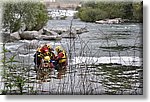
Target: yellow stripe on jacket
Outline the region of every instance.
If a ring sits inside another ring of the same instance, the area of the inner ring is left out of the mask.
[[[63,63],[67,61],[67,56],[65,51],[62,51],[63,55],[64,55],[59,61],[59,63]]]

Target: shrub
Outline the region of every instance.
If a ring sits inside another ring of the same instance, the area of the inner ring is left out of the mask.
[[[5,28],[5,29],[10,31],[10,33],[17,31],[20,29],[21,29],[22,25],[25,25],[25,29],[23,30],[39,30],[47,23],[48,19],[48,14],[46,8],[47,7],[43,4],[38,2],[21,2],[13,3],[9,2],[11,3],[5,3],[3,7],[4,11],[3,16],[3,28]]]
[[[77,10],[79,11],[77,15],[78,15],[78,16],[82,21],[91,22],[95,22],[97,20],[111,18],[120,18],[132,20],[142,21],[143,16],[142,11],[142,2],[118,2],[114,3],[110,2],[90,2],[83,4],[83,6]]]

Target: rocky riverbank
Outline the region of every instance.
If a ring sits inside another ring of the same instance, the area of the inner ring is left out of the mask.
[[[47,40],[61,40],[63,38],[75,38],[77,34],[81,34],[89,31],[86,29],[88,28],[84,27],[82,28],[74,28],[70,30],[71,29],[64,29],[58,28],[52,29],[44,28],[38,31],[30,31],[16,32],[9,34],[11,33],[3,33],[3,41],[10,42],[12,42],[18,40],[40,40],[38,39]]]
[[[121,23],[130,22],[130,20],[126,19],[119,18],[116,18],[112,19],[108,19],[100,20],[96,21],[96,23],[101,24],[117,24]]]

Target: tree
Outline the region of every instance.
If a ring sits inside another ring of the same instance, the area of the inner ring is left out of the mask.
[[[134,19],[140,21],[138,22],[143,22],[143,2],[139,3],[134,3],[133,6],[133,15]]]
[[[142,22],[143,17],[142,12],[143,9],[141,8],[143,7],[142,2],[114,2],[116,3],[110,2],[90,2],[83,4],[83,6],[77,10],[79,11],[77,15],[78,15],[78,16],[82,21],[91,22],[95,22],[97,20],[111,18],[109,19],[114,18],[118,18],[129,19],[131,21],[137,21]]]
[[[130,3],[124,3],[123,6],[123,14],[124,12],[123,18],[130,19],[130,20],[133,19],[133,9],[132,2],[128,2]]]
[[[10,31],[10,33],[17,31],[21,28],[22,25],[25,25],[25,30],[39,30],[47,23],[48,19],[48,14],[46,8],[47,7],[43,4],[38,2],[34,3],[36,2],[19,2],[15,3],[6,3],[4,4],[3,23],[3,28],[5,28],[5,29]]]

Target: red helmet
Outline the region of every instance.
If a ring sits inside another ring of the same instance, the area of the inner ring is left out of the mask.
[[[47,46],[43,46],[41,49],[41,53],[45,53],[49,52],[49,50]]]

